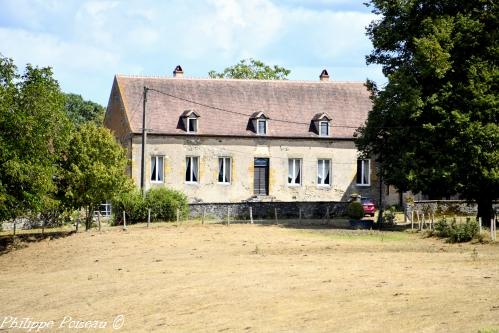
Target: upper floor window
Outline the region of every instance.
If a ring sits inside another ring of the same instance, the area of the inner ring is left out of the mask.
[[[368,159],[358,159],[357,162],[357,172],[356,181],[357,185],[361,185],[366,186],[370,185],[370,160]]]
[[[253,128],[256,134],[259,135],[267,135],[268,131],[268,121],[269,119],[263,112],[259,111],[261,112],[256,112],[252,114],[251,119],[252,125],[253,123]]]
[[[197,131],[197,125],[198,119],[196,118],[187,118],[187,132],[192,133],[196,133]]]
[[[185,131],[188,133],[197,133],[199,130],[199,117],[200,117],[195,111],[191,110],[187,110],[182,113],[181,117]]]
[[[229,184],[231,181],[231,158],[229,157],[220,157],[219,160],[219,165],[218,182],[220,183]]]
[[[331,117],[325,113],[318,113],[313,117],[312,121],[313,121],[316,133],[317,134],[322,137],[329,137],[330,135],[330,125]]]
[[[322,136],[329,136],[329,121],[320,121],[319,124],[319,135]]]
[[[300,185],[301,183],[301,159],[289,159],[288,162],[288,184],[291,185]]]
[[[199,182],[199,157],[195,156],[189,156],[187,157],[186,158],[186,164],[185,181],[189,183],[195,183]]]
[[[331,183],[330,170],[331,165],[331,161],[328,159],[320,159],[318,160],[317,171],[317,184],[320,185],[330,185]]]
[[[257,134],[262,135],[266,135],[267,131],[267,123],[266,119],[258,119],[257,122]]]
[[[162,156],[151,156],[151,179],[150,177],[151,182],[163,182],[163,175],[164,167],[163,169],[164,161],[164,157]]]

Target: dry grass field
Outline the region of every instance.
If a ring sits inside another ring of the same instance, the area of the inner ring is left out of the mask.
[[[125,317],[121,332],[473,332],[492,330],[499,328],[499,246],[474,244],[452,245],[406,232],[345,231],[328,229],[305,229],[255,225],[187,225],[157,224],[148,229],[143,225],[132,226],[126,231],[116,228],[81,233],[58,239],[47,239],[0,256],[0,321],[9,316],[56,322],[50,332],[95,331],[57,328],[66,315],[81,321],[96,320],[108,322],[106,329],[96,331],[112,331],[112,320],[121,314]]]

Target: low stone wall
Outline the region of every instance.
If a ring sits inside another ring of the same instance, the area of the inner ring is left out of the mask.
[[[295,219],[299,218],[299,212],[301,208],[303,219],[322,219],[327,217],[328,209],[330,218],[337,217],[345,215],[348,202],[317,202],[252,202],[230,203],[194,203],[189,205],[190,211],[189,218],[201,218],[204,210],[206,218],[211,219],[226,219],[228,209],[230,209],[230,215],[232,219],[246,220],[250,220],[250,206],[252,209],[253,217],[255,220],[262,219],[275,219],[275,209],[279,219]]]

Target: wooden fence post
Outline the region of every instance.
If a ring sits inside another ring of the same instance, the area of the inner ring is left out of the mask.
[[[180,213],[178,207],[176,210],[177,223],[179,224],[180,222]]]
[[[275,218],[275,223],[278,224],[278,221],[277,208],[274,208]]]
[[[491,229],[490,227],[491,233],[491,238],[494,242],[496,239],[496,225],[495,220],[493,217],[491,220]]]
[[[230,224],[230,209],[231,208],[227,207],[227,226],[231,225]]]
[[[80,217],[77,217],[76,224],[76,233],[78,233],[80,220]]]
[[[411,210],[411,230],[415,229],[414,228],[414,212],[415,211]]]
[[[147,224],[147,228],[149,228],[150,224],[151,209],[149,207],[148,209],[148,213]]]
[[[100,209],[98,212],[98,230],[101,231],[101,218]]]
[[[204,225],[205,221],[206,207],[203,207],[202,216],[202,225]]]
[[[482,230],[482,218],[480,217],[478,218],[479,230],[479,234],[481,234]]]
[[[123,211],[123,230],[127,230],[126,221],[126,214],[124,209]]]
[[[250,205],[249,209],[250,217],[250,223],[252,224],[254,223],[253,218],[252,208]]]
[[[45,219],[43,219],[42,222],[42,235],[44,235],[45,229]]]
[[[17,224],[16,220],[14,220],[13,225],[13,236],[17,235],[16,234],[16,224]]]

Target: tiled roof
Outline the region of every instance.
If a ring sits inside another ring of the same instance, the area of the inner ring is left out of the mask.
[[[116,77],[133,133],[140,133],[142,126],[142,99],[144,86],[149,88],[146,107],[147,121],[146,127],[150,133],[179,134],[186,134],[180,117],[187,110],[193,110],[199,115],[198,134],[211,135],[244,136],[255,136],[251,124],[251,114],[262,111],[269,119],[267,136],[284,137],[319,137],[313,130],[312,121],[315,115],[325,113],[331,117],[331,136],[335,138],[351,138],[356,128],[363,125],[371,108],[370,94],[362,82],[328,82],[260,80],[209,79],[139,77],[117,75]]]

